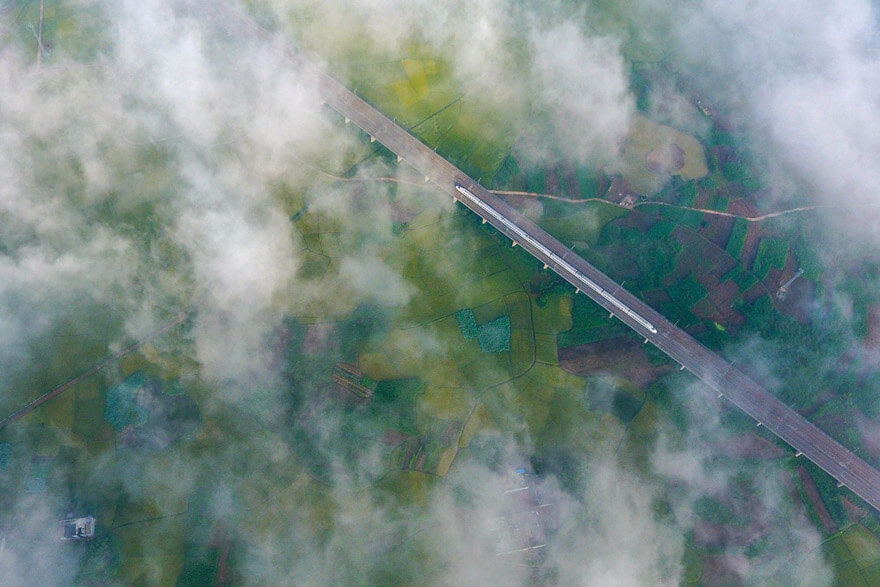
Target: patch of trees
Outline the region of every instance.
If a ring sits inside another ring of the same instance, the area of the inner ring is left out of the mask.
[[[494,353],[510,351],[511,328],[510,317],[505,315],[482,325],[477,325],[473,311],[469,309],[463,309],[455,314],[462,334],[465,339],[477,339],[483,353]]]
[[[708,295],[708,289],[690,274],[685,276],[667,289],[667,291],[676,304],[684,307],[689,308]]]
[[[613,244],[620,255],[636,263],[639,273],[638,285],[640,291],[655,289],[663,287],[663,278],[670,273],[676,264],[676,260],[683,249],[681,243],[670,234],[665,238],[650,238],[640,231],[613,222],[606,225],[600,237],[599,246],[609,247]],[[609,259],[609,264],[613,265],[615,261]]]
[[[765,238],[761,240],[755,260],[752,267],[752,272],[761,279],[766,279],[772,268],[783,269],[788,258],[789,247],[789,243],[781,240],[769,238]]]

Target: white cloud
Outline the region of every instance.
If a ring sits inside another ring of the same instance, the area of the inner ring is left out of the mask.
[[[877,7],[866,0],[848,0],[797,2],[786,0],[747,4],[705,0],[698,5],[681,9],[682,21],[673,38],[694,75],[713,81],[705,84],[715,100],[733,109],[734,115],[758,137],[759,148],[816,201],[824,203],[876,203],[876,194],[880,192],[880,174],[873,162],[880,160],[880,89],[875,81],[880,74],[877,45]]]
[[[294,190],[312,200],[311,212],[335,224],[342,250],[323,279],[301,278],[303,239],[269,184],[296,177],[303,161],[315,158],[336,165],[353,152],[355,140],[323,116],[312,78],[283,59],[277,47],[216,43],[201,20],[176,14],[165,1],[106,3],[115,45],[96,68],[80,69],[58,57],[58,66],[33,75],[24,56],[6,48],[0,56],[0,141],[0,276],[0,371],[37,360],[22,344],[52,330],[80,304],[120,305],[132,337],[152,329],[159,306],[194,304],[198,310],[194,331],[196,355],[208,378],[229,384],[217,402],[240,398],[272,381],[262,377],[266,339],[287,309],[344,314],[363,301],[394,307],[405,305],[415,290],[384,255],[392,226],[387,190],[373,185],[353,190],[295,185]],[[768,141],[779,165],[831,201],[876,199],[880,142],[874,14],[864,0],[801,4],[783,0],[743,6],[706,0],[676,30],[682,59],[710,71],[723,98]],[[306,4],[329,43],[342,47],[352,29],[360,29],[387,54],[395,54],[413,40],[424,41],[448,57],[470,98],[505,110],[540,158],[557,147],[570,157],[613,163],[634,107],[617,39],[587,31],[559,4],[523,6],[507,0],[335,2]],[[719,422],[710,408],[690,415],[704,426],[683,446],[661,440],[652,462],[659,481],[651,483],[611,461],[592,463],[585,495],[573,495],[547,484],[566,520],[547,557],[560,583],[669,584],[681,581],[680,562],[696,498],[723,492],[735,470],[713,468],[698,436]],[[387,525],[402,532],[436,531],[426,542],[455,583],[487,583],[499,580],[492,545],[499,479],[495,473],[475,467],[467,480],[478,505],[464,512],[448,491],[429,492],[425,511],[384,511],[385,504],[327,505],[337,535],[324,550],[312,543],[314,528],[296,527],[307,539],[297,537],[285,519],[283,532],[253,531],[252,571],[291,556],[301,567],[291,571],[314,581],[369,559],[390,556],[382,547],[394,540],[370,540]],[[197,470],[226,469],[231,461],[254,459],[274,463],[287,459],[289,448],[273,437],[236,445]],[[809,552],[819,539],[808,523],[794,515],[777,539]],[[661,480],[683,486],[674,524],[658,521],[653,506],[663,491]],[[134,164],[143,147],[156,147],[169,174],[160,182]],[[268,491],[275,481],[235,472],[219,492],[224,509],[235,509],[238,474]],[[791,575],[799,582],[829,577],[819,555]],[[184,462],[174,461],[179,487],[192,487],[197,476]],[[339,422],[321,422],[327,446],[346,431]],[[91,206],[111,207],[114,223],[97,220]],[[764,507],[775,508],[787,497],[764,490]],[[511,584],[529,581],[523,568],[507,568]],[[349,522],[365,519],[366,534],[349,537]],[[175,267],[157,252],[160,243],[178,254]],[[365,469],[380,469],[380,457],[370,452],[362,464]],[[291,544],[314,556],[313,565],[291,553]],[[282,15],[302,4],[273,3]],[[28,559],[23,554],[4,568],[18,570]],[[35,529],[50,515],[33,516]],[[146,221],[142,227],[122,211]]]

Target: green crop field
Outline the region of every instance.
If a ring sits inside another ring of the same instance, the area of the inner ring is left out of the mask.
[[[673,208],[666,206],[658,206],[657,210],[662,217],[676,224],[695,230],[699,229],[703,220],[704,213],[698,211]]]
[[[761,242],[759,246],[757,255],[753,264],[752,269],[753,273],[760,279],[766,279],[771,269],[782,269],[785,265],[789,251],[789,244],[783,241],[764,238]]]
[[[746,291],[758,282],[758,280],[755,275],[744,268],[739,264],[722,277],[722,281],[732,280],[742,291]]]
[[[865,569],[880,563],[880,539],[860,524],[855,523],[842,533],[842,539],[853,556],[856,563],[859,569]]]
[[[740,218],[735,222],[726,247],[726,251],[732,256],[739,259],[742,253],[742,249],[745,243],[746,237],[750,227],[750,222]]]

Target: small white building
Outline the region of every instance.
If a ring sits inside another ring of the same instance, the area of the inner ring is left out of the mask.
[[[60,520],[61,534],[61,540],[70,541],[89,540],[95,536],[95,524],[96,520],[94,516],[90,516],[77,518],[72,518],[69,514],[68,519]]]

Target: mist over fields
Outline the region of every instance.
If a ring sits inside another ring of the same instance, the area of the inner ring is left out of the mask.
[[[616,410],[603,378],[591,379],[564,406],[543,412],[553,435],[534,424],[533,404],[504,395],[516,379],[492,356],[471,371],[454,363],[464,339],[450,337],[443,320],[469,304],[462,266],[483,278],[480,252],[490,237],[404,165],[397,165],[321,103],[314,76],[284,55],[284,43],[297,47],[346,82],[362,83],[364,71],[416,55],[448,69],[446,82],[470,109],[462,136],[509,144],[524,165],[542,166],[565,158],[612,176],[630,172],[624,146],[641,115],[709,142],[713,124],[736,132],[744,158],[762,174],[760,213],[814,205],[815,257],[831,270],[824,284],[846,343],[869,365],[880,353],[861,331],[866,302],[851,292],[877,290],[880,233],[880,34],[877,5],[867,0],[732,2],[450,0],[243,0],[236,5],[278,36],[273,43],[229,26],[198,2],[163,0],[47,0],[45,35],[51,42],[36,65],[37,2],[0,2],[0,418],[189,311],[187,324],[135,354],[158,388],[114,425],[107,394],[142,367],[113,366],[4,430],[0,447],[0,582],[11,585],[100,581],[241,582],[251,584],[690,584],[694,533],[716,531],[718,578],[828,586],[837,576],[823,534],[796,495],[781,449],[767,441],[774,459],[729,460],[717,452],[744,426],[687,374],[668,373],[649,424],[597,414]],[[534,481],[555,512],[544,557],[532,566],[496,556],[497,529],[510,472],[528,463],[545,466]],[[435,377],[434,403],[408,398],[404,382],[381,417],[396,418],[397,430],[375,429],[375,413],[334,388],[330,375],[357,359],[371,383]],[[785,385],[785,348],[757,327],[724,349],[774,392]],[[415,438],[455,436],[435,472],[418,476],[418,452],[399,471],[387,464],[394,433]],[[103,550],[59,543],[56,522],[70,510],[102,513]],[[880,440],[880,404],[871,404],[859,421],[864,437]],[[425,295],[453,283],[447,316],[434,316]],[[734,504],[711,529],[699,522],[708,505],[730,499]],[[529,394],[564,393],[560,376],[535,377]],[[637,81],[635,62],[657,64],[658,74]],[[499,255],[516,272],[534,271],[525,259]],[[817,358],[832,380],[839,357]],[[719,528],[740,520],[732,538]]]

